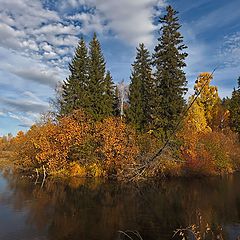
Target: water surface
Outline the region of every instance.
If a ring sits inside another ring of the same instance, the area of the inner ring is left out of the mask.
[[[201,234],[209,228],[210,235],[207,239],[234,239],[240,238],[240,173],[225,177],[216,177],[200,179],[180,179],[170,180],[159,183],[151,183],[136,185],[80,179],[58,180],[47,179],[43,186],[39,183],[34,183],[35,179],[23,178],[11,175],[0,176],[0,240],[73,240],[77,239],[86,240],[105,239],[103,240],[126,239],[119,231],[138,231],[144,240],[171,239],[174,231],[179,228],[195,225]]]

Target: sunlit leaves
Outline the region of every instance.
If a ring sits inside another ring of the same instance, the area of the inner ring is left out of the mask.
[[[195,83],[194,90],[195,90],[195,94],[199,94],[199,96],[197,100],[197,104],[202,107],[203,107],[205,114],[206,119],[209,125],[210,124],[211,124],[212,119],[217,110],[217,106],[220,102],[220,99],[218,95],[218,90],[216,86],[211,86],[210,83],[212,79],[212,74],[205,72],[206,73],[201,73]]]
[[[136,155],[138,154],[138,148],[136,144],[135,135],[134,131],[128,126],[119,118],[108,118],[103,121],[98,123],[96,127],[96,140],[99,145],[97,149],[97,152],[104,163],[106,171],[110,174],[117,174],[122,171],[124,167],[125,167],[129,164],[133,164],[136,159]]]

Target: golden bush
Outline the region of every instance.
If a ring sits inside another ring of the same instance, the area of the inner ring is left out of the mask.
[[[98,157],[101,161],[108,176],[109,175],[118,175],[127,167],[134,164],[137,156],[139,152],[139,149],[136,142],[136,135],[134,131],[119,118],[114,117],[110,117],[100,122],[96,126],[96,131],[95,135],[98,146],[96,150]]]

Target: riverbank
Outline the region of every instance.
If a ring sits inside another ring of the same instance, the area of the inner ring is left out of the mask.
[[[150,164],[144,169],[144,174],[140,171],[128,170],[128,174],[121,175],[125,177],[119,177],[112,175],[106,175],[106,174],[101,166],[94,163],[91,165],[85,166],[81,166],[76,162],[71,162],[68,167],[55,172],[47,172],[45,166],[33,169],[34,168],[28,169],[22,168],[18,163],[16,164],[12,157],[14,154],[11,152],[5,152],[0,158],[0,171],[11,171],[12,173],[22,175],[20,176],[30,177],[30,179],[40,179],[40,181],[46,178],[63,180],[72,179],[80,179],[81,182],[85,179],[98,179],[101,181],[109,179],[113,180],[117,180],[120,182],[146,182],[159,180],[174,179],[189,179],[204,178],[208,179],[210,177],[231,175],[239,172],[239,168],[231,169],[226,170],[228,171],[217,172],[191,171],[186,168],[186,162],[170,160],[165,160],[157,158],[158,164],[154,163]],[[143,174],[140,176],[137,174]]]
[[[12,162],[11,157],[12,153],[8,151],[3,151],[2,153],[1,151],[0,158],[0,171],[6,170],[9,169],[13,169],[14,165],[13,160]]]

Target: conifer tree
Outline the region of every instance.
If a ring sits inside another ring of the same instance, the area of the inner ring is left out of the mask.
[[[95,120],[100,120],[106,117],[110,116],[114,114],[115,94],[115,89],[111,75],[109,70],[106,75],[105,65],[105,61],[102,52],[100,44],[95,33],[90,45],[89,53],[83,38],[80,41],[76,49],[75,54],[72,61],[69,65],[70,75],[63,84],[62,91],[60,112],[62,116],[70,113],[74,110],[81,108],[89,114],[92,115]]]
[[[112,77],[110,71],[107,71],[107,73],[105,79],[105,88],[103,102],[105,108],[104,110],[104,114],[106,117],[109,116],[115,115],[115,103],[116,99],[115,94],[116,94],[115,85],[114,85]]]
[[[114,112],[114,116],[118,116],[118,117],[120,116],[121,108],[121,97],[120,90],[118,85],[115,86],[114,102],[114,106],[113,108]]]
[[[152,75],[151,62],[149,51],[145,48],[144,44],[139,44],[139,46],[137,49],[137,53],[135,61],[133,67],[131,78],[131,82],[129,88],[129,108],[127,114],[128,119],[137,129],[141,131],[151,124],[152,99],[154,96],[154,92]]]
[[[89,45],[89,84],[88,88],[90,100],[90,105],[89,110],[90,114],[94,117],[95,120],[100,120],[110,115],[110,113],[113,113],[113,106],[111,98],[112,98],[113,87],[112,82],[110,75],[110,73],[106,79],[105,66],[105,61],[102,52],[100,44],[97,38],[96,34],[94,34],[93,38]]]
[[[156,68],[155,76],[156,92],[153,117],[154,115],[154,127],[163,138],[168,136],[178,121],[180,115],[183,110],[185,103],[183,95],[187,90],[186,86],[187,82],[183,69],[186,65],[184,61],[188,54],[184,50],[186,47],[183,42],[183,38],[179,30],[181,26],[178,22],[177,12],[170,6],[168,6],[166,15],[159,20],[162,25],[160,29],[161,35],[158,39],[158,43],[153,54],[153,64]]]
[[[238,133],[240,138],[240,76],[237,81],[238,81],[238,86],[236,90],[235,87],[232,93],[232,97],[230,101],[229,112],[230,110],[230,123],[231,129]]]
[[[65,115],[70,113],[74,110],[81,108],[85,108],[89,105],[88,90],[87,88],[88,84],[88,59],[87,48],[85,42],[82,37],[75,51],[75,54],[72,61],[69,65],[70,75],[63,84],[62,89],[62,96],[60,105],[60,114]]]

